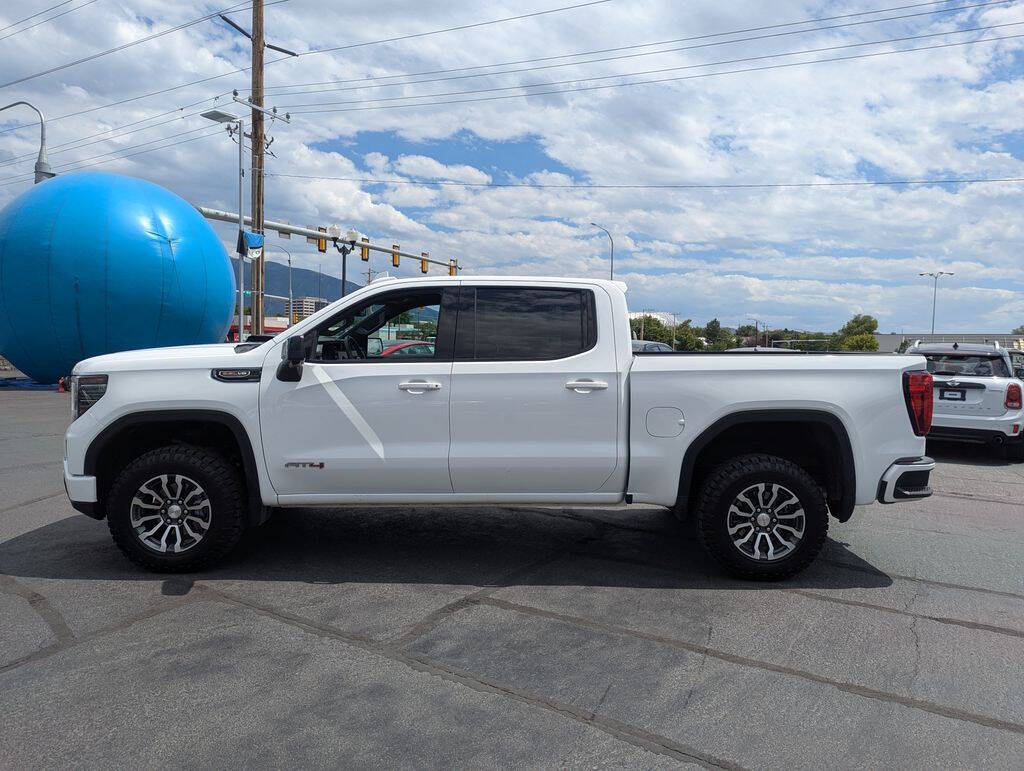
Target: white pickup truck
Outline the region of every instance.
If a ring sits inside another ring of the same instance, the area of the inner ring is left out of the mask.
[[[446,277],[378,280],[300,322],[268,342],[154,349],[106,355],[79,362],[72,377],[73,421],[66,433],[64,471],[66,489],[75,509],[107,522],[115,542],[135,563],[158,571],[191,571],[226,555],[248,526],[259,525],[273,508],[381,504],[660,504],[695,520],[698,539],[728,571],[754,580],[793,575],[812,561],[823,545],[830,515],[845,522],[857,504],[925,498],[933,462],[924,455],[932,408],[932,379],[921,356],[853,354],[633,353],[624,284],[603,280]]]

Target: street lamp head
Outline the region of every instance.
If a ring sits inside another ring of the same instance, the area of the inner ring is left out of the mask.
[[[354,229],[349,229],[346,234],[345,239],[354,246],[356,242],[360,239],[361,235],[359,232]]]
[[[239,119],[235,116],[219,110],[212,110],[200,114],[202,117],[218,123],[235,122]]]

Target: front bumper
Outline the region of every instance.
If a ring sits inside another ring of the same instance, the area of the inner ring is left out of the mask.
[[[933,492],[928,485],[930,474],[935,468],[935,461],[927,456],[916,458],[907,458],[898,460],[889,467],[880,479],[877,500],[882,503],[892,503],[929,497]]]
[[[97,496],[96,476],[73,475],[69,472],[67,459],[63,460],[64,483],[65,489],[73,507],[80,512],[97,519],[103,516],[96,511]]]

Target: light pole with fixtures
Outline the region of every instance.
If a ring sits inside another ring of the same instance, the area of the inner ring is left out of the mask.
[[[243,342],[244,312],[244,252],[242,252],[244,225],[244,201],[243,194],[244,172],[244,128],[243,119],[219,110],[213,110],[200,114],[204,118],[218,123],[229,124],[234,124],[234,128],[227,127],[229,135],[237,132],[238,149],[238,230],[237,251],[239,251],[237,312],[238,316],[238,343]]]
[[[351,228],[346,234],[342,244],[336,237],[334,240],[335,247],[342,256],[342,266],[341,297],[346,296],[347,272],[347,256],[354,250],[356,243],[360,237],[360,233]]]
[[[16,106],[21,105],[25,106],[35,111],[39,118],[40,128],[40,145],[38,157],[34,167],[35,177],[34,182],[37,183],[56,176],[47,162],[45,149],[46,143],[45,123],[44,118],[40,110],[28,102],[24,101],[17,101],[0,108],[0,111]]]
[[[610,279],[614,280],[614,241],[611,233],[605,228],[595,223],[591,222],[591,225],[605,232],[608,236],[611,242],[610,255]]]
[[[924,272],[918,274],[922,277],[926,276],[934,278],[933,297],[933,310],[932,317],[931,334],[934,335],[935,331],[936,304],[937,300],[937,286],[939,278],[943,276],[953,276],[954,272],[938,271],[932,272]]]

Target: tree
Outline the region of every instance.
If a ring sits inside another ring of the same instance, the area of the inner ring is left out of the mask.
[[[722,339],[722,332],[720,323],[716,318],[714,318],[708,322],[704,330],[704,337],[707,339],[708,345],[712,347]]]
[[[848,351],[877,351],[879,347],[877,339],[873,334],[867,332],[863,332],[848,336],[840,343],[840,349]]]
[[[1017,335],[1024,335],[1024,325],[1022,325],[1012,330],[1012,334]]]
[[[697,332],[691,325],[691,320],[687,319],[676,326],[675,334],[676,350],[685,351],[696,351],[703,350],[704,347],[698,338]]]
[[[644,316],[630,319],[630,323],[631,329],[636,338],[651,341],[662,342],[670,344],[672,339],[672,333],[671,328],[655,316],[645,315]]]
[[[836,334],[831,347],[840,350],[878,350],[877,341],[874,337],[878,327],[878,321],[874,317],[864,314],[855,314]],[[873,347],[849,347],[851,338],[857,338],[857,342],[852,344],[863,346],[868,344],[863,340],[864,335],[871,336],[875,343]]]
[[[876,333],[878,328],[878,321],[874,317],[864,314],[857,314],[847,322],[838,334],[840,338],[845,338],[854,335],[867,333],[872,334]]]

